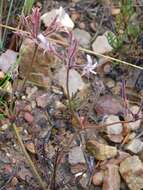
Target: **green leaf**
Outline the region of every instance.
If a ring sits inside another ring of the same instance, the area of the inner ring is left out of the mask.
[[[129,35],[135,38],[138,37],[140,30],[139,26],[135,25],[137,26],[130,24],[129,24],[127,28],[127,31],[128,35]]]
[[[122,46],[123,42],[123,37],[119,37],[121,36],[117,37],[114,33],[110,32],[108,32],[107,37],[109,43],[114,49],[115,50],[116,50]]]
[[[29,15],[32,9],[33,5],[35,1],[36,0],[25,0],[23,8],[22,12],[23,10],[24,15]]]

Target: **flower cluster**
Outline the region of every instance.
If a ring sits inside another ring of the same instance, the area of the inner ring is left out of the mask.
[[[29,37],[29,38],[33,39],[34,42],[44,49],[44,53],[48,52],[52,53],[65,62],[69,69],[74,68],[82,68],[82,76],[86,75],[87,76],[89,77],[90,74],[92,74],[96,75],[96,72],[94,70],[96,69],[97,63],[96,61],[94,64],[90,55],[87,55],[87,64],[82,65],[78,66],[76,62],[78,47],[78,43],[72,32],[68,32],[68,30],[67,29],[62,27],[57,14],[55,17],[49,26],[48,25],[46,29],[44,32],[40,32],[41,21],[40,20],[41,16],[40,9],[38,8],[34,8],[31,15],[26,17],[24,16],[22,16],[22,22],[27,32],[25,37]],[[49,41],[47,37],[60,31],[64,32],[68,37],[68,46],[66,50],[66,53],[61,55],[58,51],[57,49],[58,45],[54,43]]]

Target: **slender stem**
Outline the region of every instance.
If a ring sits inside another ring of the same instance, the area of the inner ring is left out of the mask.
[[[45,182],[43,181],[38,172],[28,153],[26,150],[22,140],[20,136],[19,131],[18,131],[16,126],[14,122],[12,126],[13,128],[15,133],[19,144],[24,154],[24,155],[26,158],[33,173],[36,177],[39,184],[43,190],[46,190],[47,189],[46,186]]]
[[[12,9],[13,3],[15,1],[11,0],[10,5],[8,12],[7,18],[6,21],[6,25],[8,25],[9,20]],[[6,37],[7,32],[6,27],[3,33],[3,39],[2,43],[4,44]]]
[[[69,109],[76,122],[79,126],[81,126],[81,122],[80,122],[79,118],[75,112],[72,106],[71,97],[69,87],[69,78],[70,72],[70,68],[69,65],[67,69],[66,84],[67,98],[68,99]]]
[[[71,98],[69,88],[69,78],[70,70],[69,65],[67,69],[66,83],[67,99],[68,99],[69,107],[70,111],[73,112],[72,107]]]

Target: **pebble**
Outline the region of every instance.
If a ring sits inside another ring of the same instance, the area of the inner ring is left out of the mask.
[[[80,146],[79,146],[72,148],[69,153],[68,159],[70,164],[71,164],[85,163],[85,160],[83,152]]]
[[[104,173],[101,171],[97,172],[93,175],[92,181],[95,186],[97,186],[101,185],[103,181]]]
[[[80,20],[80,15],[81,17],[80,13],[76,12],[72,12],[71,14],[71,18],[73,22],[75,22],[79,20]]]
[[[124,138],[122,134],[117,135],[113,134],[114,135],[108,135],[108,137],[110,140],[111,141],[117,143],[121,143],[123,139]]]
[[[127,148],[125,149],[130,151],[131,151],[131,152],[136,154],[142,151],[143,149],[143,142],[139,139],[133,139],[132,141],[127,144],[125,148]]]
[[[18,179],[15,177],[13,177],[11,181],[11,185],[14,186],[16,186],[18,182]]]
[[[86,94],[87,86],[85,82],[84,84],[84,82],[81,77],[81,76],[76,70],[72,69],[71,68],[69,75],[70,80],[69,81],[69,92],[71,97],[77,93],[79,90],[79,94],[81,92],[83,95],[85,91]],[[67,94],[66,83],[66,76],[67,78],[66,74],[67,76],[66,67],[64,66],[56,73],[55,78],[55,79],[58,83],[63,89],[65,93],[66,94]]]
[[[10,68],[10,67],[14,66],[14,65],[16,62],[17,57],[18,53],[12,50],[9,49],[7,50],[3,53],[0,55],[0,70],[5,73],[7,73]]]
[[[36,103],[33,99],[33,101],[31,101],[31,105],[32,109],[36,108]]]
[[[81,183],[82,188],[87,188],[88,182],[89,182],[88,175],[85,173],[84,173],[81,178],[80,181],[80,185]]]
[[[45,26],[49,26],[55,18],[55,16],[58,16],[58,20],[62,26],[67,28],[71,30],[72,29],[74,28],[74,23],[69,16],[65,11],[63,8],[63,7],[58,8],[60,9],[54,9],[49,12],[46,13],[41,16],[41,19],[45,25]]]
[[[85,29],[86,26],[84,22],[81,22],[79,25],[80,29]]]
[[[140,127],[141,123],[141,119],[134,122],[130,123],[129,124],[129,128],[134,131],[135,130],[136,130]],[[135,115],[138,111],[139,109],[139,106],[135,106],[137,105],[130,107],[131,113],[132,111]],[[126,117],[128,117],[128,120],[133,120],[132,114],[130,114]],[[140,111],[139,116],[140,117],[142,117],[142,113]]]
[[[91,37],[89,33],[87,31],[79,29],[80,28],[75,28],[77,29],[73,29],[75,30],[73,31],[76,38],[80,45],[81,46],[85,48],[90,48],[90,43]]]
[[[107,166],[107,170],[105,172],[104,177],[102,190],[120,190],[120,182],[119,167],[116,165],[112,164],[108,164]]]
[[[25,112],[24,114],[24,118],[29,124],[33,123],[34,118],[33,118],[32,114],[28,113],[30,112]]]
[[[119,124],[114,124],[106,127],[107,131],[107,134],[111,135],[115,134],[113,135],[118,135],[122,133],[123,129],[123,127],[121,123],[117,123]],[[114,115],[109,115],[105,122],[105,125],[107,125],[111,123],[120,122],[119,117]]]
[[[127,184],[130,190],[139,190],[143,189],[143,164],[139,158],[137,157],[139,156],[131,156],[125,159],[121,162],[119,170],[120,170],[120,173],[122,177]]]
[[[104,160],[115,157],[117,154],[117,149],[116,147],[103,144],[100,143],[95,140],[91,140],[86,143],[86,147],[89,153],[90,153],[98,160]]]
[[[34,87],[30,88],[32,87],[27,87],[26,90],[27,98],[30,99],[37,91],[38,89],[35,85]]]
[[[25,145],[27,150],[32,153],[35,154],[36,153],[35,146],[33,142],[27,142]]]
[[[61,102],[59,101],[55,101],[55,108],[59,110],[64,111],[66,110],[66,106]]]
[[[111,10],[111,14],[114,16],[118,15],[120,12],[121,11],[120,8],[116,8],[114,6]]]
[[[1,126],[1,130],[5,131],[7,128],[8,130],[9,124],[5,124]]]
[[[49,95],[48,94],[44,94],[42,95],[37,97],[36,100],[37,106],[41,108],[45,108],[47,105],[49,101]]]
[[[111,79],[107,81],[106,84],[108,88],[112,88],[115,87],[115,81]]]
[[[95,110],[98,115],[116,115],[124,112],[124,109],[122,103],[123,103],[121,99],[116,98],[113,96],[109,95],[105,95],[100,97],[99,97],[98,101],[95,104]]]
[[[106,32],[102,35],[97,37],[93,43],[92,46],[93,52],[94,50],[97,54],[98,53],[102,54],[111,52],[113,49],[109,43],[107,37],[106,36],[108,33],[108,31]]]
[[[111,71],[111,64],[105,64],[103,68],[104,73],[107,74]]]

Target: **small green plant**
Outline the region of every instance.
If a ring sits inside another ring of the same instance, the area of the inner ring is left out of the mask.
[[[1,51],[4,47],[6,41],[7,35],[7,29],[6,28],[2,31],[1,29],[0,34],[0,49]],[[5,25],[8,25],[12,11],[13,6],[14,2],[14,0],[12,0],[8,3],[7,4],[8,8],[8,12],[6,18]],[[4,0],[1,0],[0,3],[0,22],[2,22],[2,18],[5,16],[3,11],[4,9]]]
[[[110,45],[115,49],[113,50],[118,50],[121,46],[122,48],[123,43],[123,39],[122,36],[118,36],[118,37],[113,33],[112,32],[108,32],[107,36],[106,36]]]
[[[109,43],[114,49],[116,51],[124,45],[124,42],[131,42],[132,44],[135,43],[140,33],[141,29],[139,23],[138,25],[133,22],[134,17],[136,14],[133,4],[133,0],[122,0],[121,3],[121,7],[120,14],[116,16],[115,25],[115,34],[111,32],[108,33],[107,38]]]

